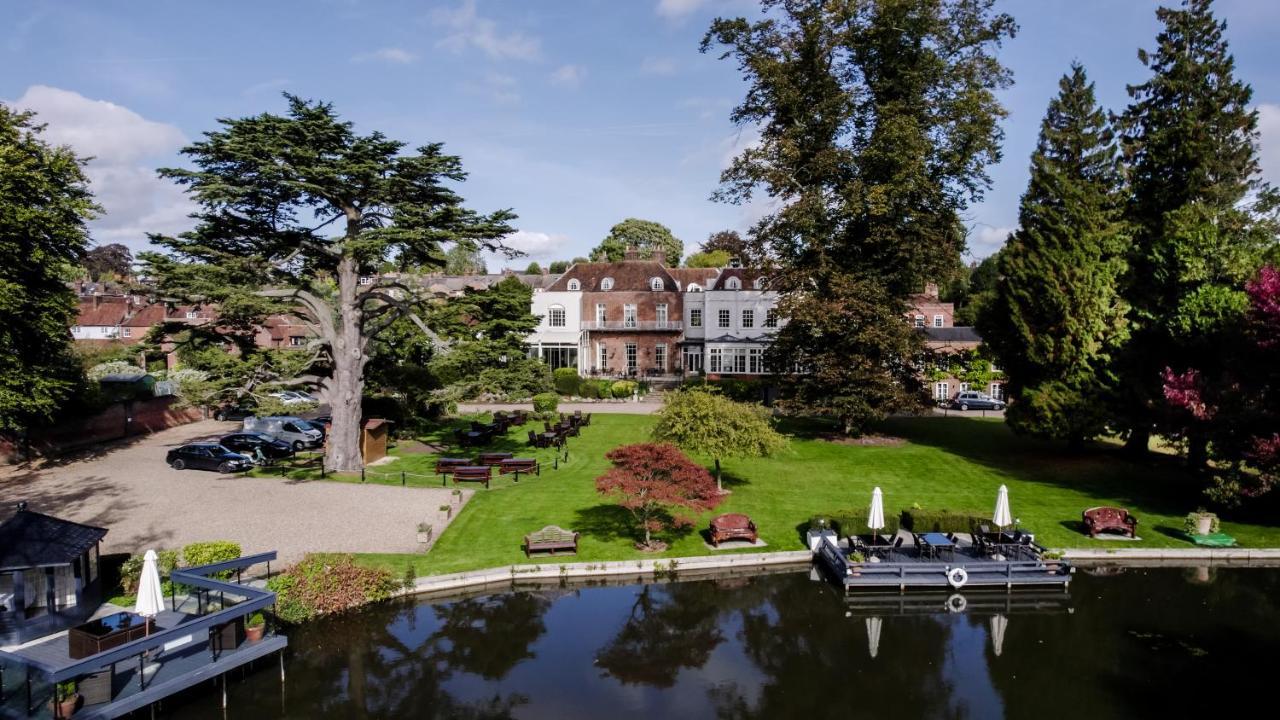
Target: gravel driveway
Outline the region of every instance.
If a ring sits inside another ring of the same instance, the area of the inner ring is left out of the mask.
[[[31,510],[110,529],[102,547],[105,553],[132,553],[151,548],[176,548],[193,541],[224,539],[238,541],[246,554],[276,549],[282,561],[291,562],[312,551],[417,553],[416,529],[419,522],[431,522],[438,537],[448,522],[437,509],[450,501],[450,490],[227,476],[196,470],[174,471],[163,462],[168,449],[191,440],[223,434],[237,428],[239,424],[208,420],[93,449],[34,469],[0,468],[0,519],[9,517],[16,501],[26,500]]]

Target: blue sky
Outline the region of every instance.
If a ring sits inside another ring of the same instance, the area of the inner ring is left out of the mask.
[[[37,110],[53,138],[97,157],[90,167],[94,188],[108,213],[93,223],[94,240],[143,247],[146,233],[185,230],[189,208],[179,190],[153,176],[155,167],[181,162],[176,150],[215,125],[215,118],[282,110],[281,90],[331,102],[362,131],[377,129],[413,145],[442,140],[472,174],[460,190],[472,207],[484,211],[510,206],[520,215],[511,243],[541,261],[587,254],[615,222],[631,215],[664,222],[692,249],[714,230],[747,228],[763,209],[711,203],[721,167],[753,134],[732,126],[727,116],[745,89],[733,63],[698,53],[697,46],[712,17],[758,14],[757,5],[746,0],[450,0],[439,2],[320,0],[190,2],[10,1],[0,36],[0,100]],[[992,169],[993,185],[986,199],[966,212],[971,258],[989,255],[1013,227],[1040,118],[1060,76],[1074,59],[1085,63],[1104,104],[1118,110],[1127,100],[1125,85],[1145,78],[1135,50],[1155,44],[1157,3],[1143,0],[1004,0],[998,7],[1014,15],[1022,30],[999,54],[1015,75],[1015,86],[1001,94],[1008,110],[1003,162]],[[1241,76],[1252,84],[1262,118],[1264,171],[1280,180],[1280,80],[1272,71],[1280,55],[1270,43],[1280,29],[1280,4],[1264,0],[1218,0]]]

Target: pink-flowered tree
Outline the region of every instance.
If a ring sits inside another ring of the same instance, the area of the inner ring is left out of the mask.
[[[1222,347],[1226,362],[1221,376],[1209,378],[1194,367],[1179,371],[1167,367],[1163,374],[1163,394],[1169,409],[1188,436],[1194,431],[1202,432],[1210,438],[1213,484],[1208,492],[1212,498],[1228,505],[1267,493],[1280,479],[1280,270],[1268,265],[1246,286],[1249,308],[1240,333],[1238,348]]]

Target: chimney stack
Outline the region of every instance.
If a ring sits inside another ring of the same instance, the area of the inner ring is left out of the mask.
[[[624,252],[624,261],[636,261],[642,259],[639,250],[633,246],[628,246]]]
[[[939,298],[939,288],[937,284],[933,282],[930,282],[925,284],[924,294],[931,299],[936,300]]]

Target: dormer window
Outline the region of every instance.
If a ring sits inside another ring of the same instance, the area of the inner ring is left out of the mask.
[[[730,290],[738,290],[741,288],[741,284],[740,280],[736,277],[730,277],[726,282],[726,288]]]
[[[366,286],[372,284],[374,279],[372,276],[360,276],[358,280],[359,285]]]
[[[764,289],[766,282],[764,277],[757,277],[754,282],[754,287],[756,290],[760,290]]]
[[[612,290],[614,285],[614,280],[610,277],[606,277],[602,279],[600,284],[601,290],[606,291]]]
[[[652,291],[662,291],[664,288],[664,284],[661,278],[657,277],[653,277],[649,282]]]
[[[702,292],[702,288],[697,283],[692,283],[688,285],[687,290],[689,292]]]
[[[580,281],[576,279],[572,279],[568,281],[567,287],[569,291],[580,291]]]

